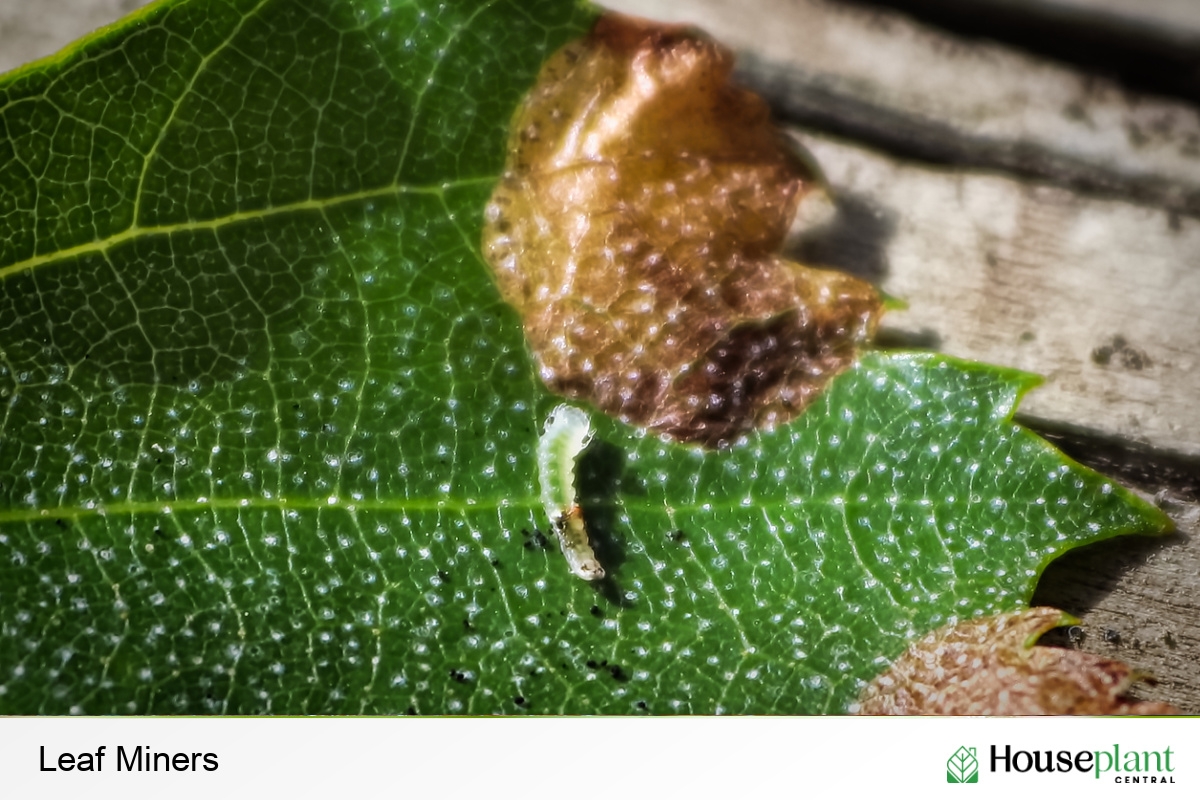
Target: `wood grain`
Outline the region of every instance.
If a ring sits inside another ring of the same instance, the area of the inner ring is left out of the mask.
[[[1200,458],[1200,286],[1200,221],[1160,209],[1081,196],[1063,189],[988,174],[937,170],[896,161],[849,144],[810,134],[800,136],[822,166],[847,218],[799,249],[801,259],[856,271],[880,282],[884,290],[907,301],[910,309],[885,316],[885,335],[966,358],[1015,367],[1045,376],[1045,384],[1025,398],[1020,413],[1041,427],[1060,428],[1147,445],[1163,452]]]
[[[994,41],[1071,65],[1082,72],[1113,77],[1144,94],[1165,94],[1200,103],[1200,9],[1194,0],[838,0],[843,3],[901,11],[924,22],[970,38]]]
[[[1187,103],[1129,92],[1115,82],[984,41],[954,36],[919,24],[904,15],[823,0],[641,0],[613,0],[608,4],[618,10],[698,25],[740,52],[742,79],[769,99],[781,117],[905,157],[964,168],[994,170],[1055,183],[1082,192],[1135,199],[1186,213],[1200,214],[1200,111]]]
[[[1091,18],[1105,19],[1112,25],[1137,25],[1159,31],[1163,37],[1172,36],[1182,40],[1200,42],[1200,15],[1194,0],[986,0],[990,3],[1002,2],[1026,9],[1030,14],[1071,13],[1082,19]],[[979,0],[969,0],[968,5]]]

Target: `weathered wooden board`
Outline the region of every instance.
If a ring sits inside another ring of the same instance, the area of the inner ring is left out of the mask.
[[[1047,382],[1023,402],[1022,415],[1043,425],[1120,438],[1188,456],[1200,456],[1200,271],[1200,221],[1154,208],[1079,196],[1066,190],[980,173],[942,171],[898,162],[855,146],[811,135],[801,137],[820,163],[845,211],[845,219],[800,252],[807,259],[866,273],[887,291],[908,301],[910,309],[890,314],[885,321],[898,337],[967,358],[1017,367],[1044,375]]]
[[[1194,0],[860,0],[864,2],[894,7],[921,18],[936,9],[954,7],[964,14],[991,15],[1002,13],[1005,17],[1025,20],[1027,25],[1045,25],[1059,23],[1073,26],[1081,38],[1097,30],[1104,30],[1114,36],[1126,39],[1156,40],[1164,47],[1192,47],[1200,45],[1200,8]]]
[[[740,52],[742,79],[768,97],[779,113],[794,121],[904,155],[947,164],[999,170],[1043,179],[1084,191],[1138,199],[1189,213],[1200,213],[1200,112],[1185,103],[1132,94],[1109,81],[993,44],[959,38],[915,23],[902,14],[820,0],[612,0],[607,4],[619,11],[697,25]]]
[[[1106,19],[1113,25],[1132,25],[1152,29],[1164,37],[1170,36],[1200,43],[1200,8],[1194,0],[985,0],[991,4],[1001,3],[1027,11],[1031,16],[1055,13],[1076,15],[1081,19]],[[963,5],[969,5],[980,0],[969,0]]]
[[[1113,76],[1145,93],[1174,95],[1195,103],[1200,101],[1200,5],[1191,0],[837,0],[842,3],[877,7],[904,12],[924,22],[970,37],[996,41],[1068,63],[1087,72]]]

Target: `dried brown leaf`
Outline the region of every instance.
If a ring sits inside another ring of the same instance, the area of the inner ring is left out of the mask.
[[[611,414],[681,439],[719,445],[755,425],[771,425],[795,416],[854,357],[856,344],[872,333],[882,304],[872,287],[848,275],[803,267],[778,256],[802,197],[820,187],[812,167],[772,124],[764,101],[730,83],[731,53],[695,31],[608,14],[602,17],[588,36],[563,48],[545,63],[534,89],[513,118],[505,175],[488,205],[482,246],[505,298],[519,310],[543,380],[555,392],[589,401]]]
[[[1072,621],[1070,617],[1057,609],[1043,607],[962,622],[933,632],[909,648],[891,667],[863,689],[856,712],[865,715],[1030,715],[1063,714],[1103,715],[1126,714],[1157,715],[1181,713],[1168,704],[1131,700],[1124,695],[1139,675],[1125,663],[1078,651],[1033,645],[1044,632]]]

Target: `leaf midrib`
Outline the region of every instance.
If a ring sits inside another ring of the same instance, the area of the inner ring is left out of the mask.
[[[449,511],[463,514],[504,509],[536,511],[544,508],[539,498],[531,496],[527,498],[445,499],[424,498],[358,499],[330,495],[325,497],[254,497],[246,496],[190,499],[167,499],[105,503],[90,503],[80,506],[0,510],[0,524],[55,519],[74,519],[109,516],[130,516],[210,510],[270,509],[281,511],[296,511],[392,512]],[[612,502],[586,505],[593,508],[632,509],[641,512],[663,511],[695,513],[744,507],[739,503],[715,500],[663,506],[650,501],[632,502],[622,499]],[[753,507],[758,510],[804,507],[839,508],[878,505],[871,502],[847,501],[837,495],[792,497],[771,501],[757,501]],[[886,502],[889,508],[928,508],[928,498],[914,498],[903,502]]]

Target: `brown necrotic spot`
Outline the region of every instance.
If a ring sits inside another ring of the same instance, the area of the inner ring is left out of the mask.
[[[1033,645],[1044,632],[1073,620],[1056,609],[1041,607],[960,622],[929,634],[913,645],[884,672],[863,689],[855,712],[870,715],[913,714],[927,715],[1178,714],[1178,710],[1167,704],[1133,699],[1126,694],[1141,674],[1125,663],[1078,651]]]
[[[855,354],[855,345],[870,336],[882,305],[872,287],[850,276],[801,266],[778,255],[803,197],[819,187],[813,167],[771,123],[766,105],[758,96],[730,84],[731,54],[694,31],[605,14],[588,37],[564,47],[545,64],[536,85],[513,119],[506,171],[487,208],[482,248],[505,298],[519,310],[543,379],[557,393],[591,402],[606,412],[683,440],[722,445],[749,428],[785,421],[796,415]]]

